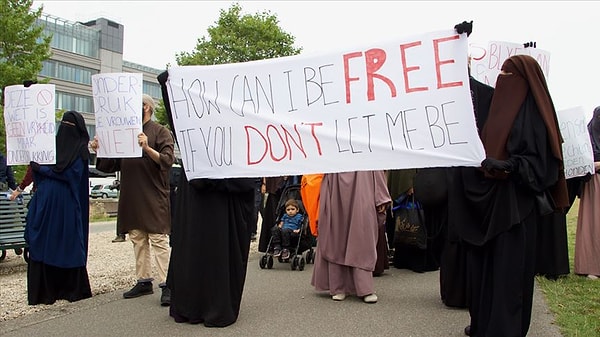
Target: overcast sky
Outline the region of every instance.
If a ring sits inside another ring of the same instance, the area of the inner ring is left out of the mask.
[[[600,2],[582,1],[401,1],[238,1],[245,13],[268,11],[278,16],[281,27],[296,38],[296,47],[302,47],[305,53],[334,51],[368,43],[427,32],[447,29],[464,20],[474,20],[474,28],[469,42],[487,45],[487,41],[502,41],[518,43],[536,40],[538,48],[551,52],[550,72],[548,82],[556,108],[560,110],[581,105],[590,117],[594,107],[600,105],[600,61],[600,45],[598,41]],[[207,36],[207,28],[215,24],[221,10],[226,10],[235,2],[223,1],[34,1],[33,9],[43,5],[45,13],[73,21],[87,21],[102,17],[118,22],[125,26],[124,60],[166,70],[166,64],[176,65],[175,56],[181,52],[192,52],[199,37]]]

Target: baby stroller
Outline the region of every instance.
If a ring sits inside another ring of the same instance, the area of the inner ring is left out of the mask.
[[[289,262],[292,270],[297,270],[302,271],[307,263],[314,263],[315,252],[313,248],[313,238],[308,225],[308,215],[302,203],[299,183],[285,186],[277,205],[277,214],[275,226],[281,219],[285,213],[285,204],[287,200],[294,199],[298,201],[299,205],[299,213],[304,216],[299,235],[295,235],[291,236],[290,255],[288,259],[284,259],[280,256],[276,257],[280,263]],[[259,259],[259,265],[261,269],[272,269],[275,256],[273,254],[273,236],[271,236],[265,254]],[[305,257],[302,255],[306,251]]]

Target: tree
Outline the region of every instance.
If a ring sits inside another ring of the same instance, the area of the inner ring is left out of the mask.
[[[229,63],[235,63],[300,54],[302,48],[293,48],[295,37],[284,31],[278,26],[279,22],[277,16],[266,11],[252,15],[242,15],[242,9],[236,2],[226,11],[221,9],[219,18],[215,26],[211,26],[207,29],[210,39],[204,36],[199,39],[195,49],[192,53],[182,52],[176,55],[177,64],[181,66],[188,65],[209,65]],[[158,123],[169,125],[162,99],[156,109],[155,116]]]
[[[36,81],[38,75],[42,69],[42,62],[51,56],[50,42],[52,37],[43,35],[44,28],[36,24],[36,20],[41,16],[43,7],[34,11],[30,11],[34,0],[0,0],[0,127],[0,151],[6,154],[4,115],[3,111],[4,101],[4,88],[11,85],[20,84],[27,80]]]
[[[160,124],[165,126],[170,129],[170,126],[167,118],[165,106],[164,108],[164,102],[161,98],[161,100],[159,100],[157,106],[156,106],[154,115],[156,119],[156,122]]]
[[[294,48],[295,37],[284,31],[278,26],[279,22],[277,16],[266,11],[252,15],[247,14],[242,15],[242,9],[239,4],[235,3],[226,11],[221,9],[219,18],[216,22],[216,26],[211,26],[207,29],[210,39],[204,36],[199,39],[195,49],[192,53],[182,52],[176,56],[177,65],[208,65],[243,62],[294,55],[301,53],[302,48]]]

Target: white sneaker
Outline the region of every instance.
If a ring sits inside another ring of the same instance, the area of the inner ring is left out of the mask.
[[[333,295],[332,298],[334,301],[343,301],[346,297],[346,295],[342,293],[339,294]]]
[[[376,303],[378,299],[377,295],[375,294],[371,294],[364,297],[363,300],[366,303]]]
[[[586,276],[588,277],[588,278],[593,280],[597,280],[599,277],[595,275],[590,274]]]

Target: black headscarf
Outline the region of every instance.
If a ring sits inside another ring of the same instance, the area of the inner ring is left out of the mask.
[[[83,116],[79,113],[75,111],[69,111],[64,114],[56,136],[56,146],[57,158],[56,163],[53,168],[53,171],[60,172],[69,167],[73,162],[79,158],[87,162],[89,156],[88,143],[90,139]]]
[[[600,161],[600,106],[594,109],[593,116],[588,125],[588,130],[590,137],[594,158],[594,162]]]

